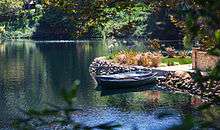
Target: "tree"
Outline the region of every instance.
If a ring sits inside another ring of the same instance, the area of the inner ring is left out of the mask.
[[[21,10],[24,4],[23,0],[1,0],[0,3],[0,16],[12,16],[16,14],[19,10]]]
[[[177,26],[181,28],[185,34],[185,39],[187,39],[191,41],[191,42],[194,41],[194,43],[199,43],[200,47],[204,50],[205,50],[216,47],[217,40],[216,42],[214,33],[220,28],[220,1],[218,0],[166,0],[161,0],[157,1],[151,0],[150,2],[154,3],[156,9],[157,8],[167,8],[169,11],[170,20]]]

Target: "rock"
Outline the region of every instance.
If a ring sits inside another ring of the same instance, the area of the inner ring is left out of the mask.
[[[191,76],[189,73],[182,71],[176,71],[174,74],[174,76],[184,79],[185,79],[189,78],[190,80]]]

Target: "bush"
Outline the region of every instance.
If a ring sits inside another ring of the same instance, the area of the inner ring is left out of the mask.
[[[116,55],[113,59],[116,63],[130,65],[138,65],[146,67],[157,67],[159,66],[161,62],[162,56],[160,53],[155,53],[157,52],[153,53],[149,52],[144,53],[140,53],[132,51],[129,51],[125,52],[121,52]]]
[[[208,50],[208,53],[211,55],[220,56],[220,49],[218,48],[214,48],[210,50]]]
[[[127,52],[124,51],[122,52],[118,52],[120,53],[116,54],[116,56],[114,60],[115,61],[118,63],[123,64],[128,64],[129,65],[136,64],[135,61],[135,55],[136,57],[137,53],[133,51],[125,51]]]
[[[173,58],[175,54],[175,49],[171,47],[168,47],[165,49],[167,54],[169,58]]]
[[[191,42],[192,39],[190,35],[188,34],[184,36],[183,40],[183,44],[185,49],[190,49],[192,46],[192,40]]]
[[[159,53],[153,53],[152,57],[151,58],[151,63],[152,61],[151,66],[154,67],[158,67],[161,63],[162,55]]]
[[[39,5],[38,4],[38,8],[29,10],[21,10],[17,11],[17,15],[13,17],[12,17],[7,21],[1,21],[0,24],[1,25],[0,28],[0,35],[2,32],[1,38],[4,39],[12,39],[27,38],[31,38],[33,34],[36,30],[37,27],[39,23],[39,21],[42,17],[43,15],[43,11]]]
[[[216,47],[220,49],[220,29],[219,29],[215,31],[215,37],[216,43]]]

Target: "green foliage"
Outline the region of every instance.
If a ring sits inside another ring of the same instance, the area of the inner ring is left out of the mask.
[[[43,13],[39,14],[35,12],[27,10],[22,9],[23,4],[19,4],[20,1],[19,2],[13,5],[20,5],[21,7],[16,7],[16,14],[11,14],[15,18],[4,21],[4,25],[6,26],[6,33],[1,37],[10,38],[25,37],[30,37],[34,34],[32,32],[41,31],[50,33],[51,30],[55,34],[63,34],[68,36],[65,37],[77,38],[85,36],[94,37],[108,37],[113,35],[118,36],[127,36],[128,33],[130,37],[131,36],[137,36],[141,35],[146,31],[148,24],[148,17],[152,10],[153,9],[150,4],[146,4],[141,1],[135,1],[127,0],[129,1],[96,0],[88,0],[84,1],[78,0],[45,0],[41,1],[42,6],[41,11],[43,8],[44,14],[42,18]],[[4,0],[0,6],[3,8],[12,1],[11,6],[15,0]],[[31,26],[35,23],[40,24],[40,26]],[[38,9],[39,4],[34,8]],[[28,14],[28,17],[24,16]],[[40,18],[43,21],[39,21]],[[43,27],[47,27],[44,30]]]
[[[133,4],[126,8],[123,8],[119,5],[117,5],[113,7],[108,7],[104,9],[103,8],[102,16],[104,16],[105,17],[100,17],[100,22],[101,28],[105,33],[106,36],[116,35],[117,36],[122,36],[130,33],[135,36],[138,36],[144,33],[145,29],[146,31],[148,17],[152,10],[152,7],[149,5],[147,5],[139,3],[140,4]]]
[[[215,38],[217,43],[216,43],[219,48],[220,48],[220,29],[219,29],[215,31]]]
[[[208,70],[209,78],[213,80],[218,80],[216,81],[220,80],[220,61],[219,61],[216,66],[216,67],[210,70]]]
[[[212,55],[220,56],[220,29],[219,29],[217,30],[216,30],[214,34],[215,36],[215,46],[212,48],[208,50],[208,53]]]
[[[190,35],[188,34],[186,34],[183,39],[183,44],[185,49],[190,49],[192,45],[192,40],[191,42],[192,39]]]
[[[191,64],[192,63],[192,59],[193,58],[189,57],[184,58],[178,57],[171,58],[166,57],[162,58],[162,63],[169,64],[174,64],[174,62],[177,63],[182,64],[180,65],[185,64]]]
[[[68,102],[69,107],[70,106],[74,105],[72,104],[73,100],[74,97],[75,99],[77,92],[77,87],[74,87],[73,86],[72,91],[71,89],[68,93],[65,89],[62,90],[62,94],[61,94],[63,98],[63,99],[67,104]],[[74,85],[75,84],[77,86],[79,86],[80,81],[79,83],[79,81],[75,81]]]
[[[0,3],[0,16],[10,16],[14,15],[20,10],[21,10],[24,4],[24,1],[22,0],[1,0]]]
[[[205,85],[204,87],[203,82],[208,81],[208,77],[202,75],[201,70],[196,70],[194,77],[195,83],[196,81],[199,85],[200,83],[200,87],[205,88]]]
[[[157,8],[158,7],[168,8],[171,10],[170,13],[172,17],[171,16],[171,20],[175,21],[176,25],[177,26],[181,28],[186,36],[184,40],[185,41],[195,41],[192,43],[197,43],[200,45],[201,49],[206,50],[214,47],[215,45],[215,39],[214,32],[219,28],[220,14],[219,15],[220,7],[220,1],[218,0],[184,0],[186,1],[178,0],[159,0],[156,2],[153,0],[150,2],[154,2]]]
[[[209,50],[208,49],[208,53],[211,55],[220,56],[220,49],[218,48],[213,48]]]
[[[42,9],[40,5],[39,4],[38,8],[29,10],[22,10],[18,11],[18,15],[11,18],[10,21],[6,21],[1,23],[2,24],[4,24],[4,28],[5,30],[2,34],[2,39],[10,39],[27,38],[31,38],[33,33],[35,32],[39,21],[43,15]]]

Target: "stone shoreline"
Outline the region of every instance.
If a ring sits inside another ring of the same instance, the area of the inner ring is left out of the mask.
[[[90,66],[89,69],[90,74],[95,75],[104,75],[113,74],[132,71],[143,70],[150,70],[158,73],[157,76],[160,77],[162,76],[164,78],[159,78],[158,83],[160,86],[164,86],[170,90],[176,92],[180,92],[187,93],[191,95],[196,95],[202,98],[203,99],[210,101],[214,101],[220,98],[220,81],[214,81],[214,88],[209,88],[210,82],[208,81],[204,82],[200,84],[193,79],[195,72],[188,68],[184,68],[185,71],[180,71],[181,69],[175,66],[167,67],[163,69],[163,67],[153,68],[149,68],[141,66],[123,65],[117,64],[119,63],[114,63],[109,60],[106,60],[105,57],[99,57],[94,60]]]
[[[165,79],[161,79],[159,82],[159,85],[165,86],[172,90],[172,91],[179,92],[187,93],[191,95],[195,95],[198,96],[203,99],[210,101],[215,101],[219,100],[220,96],[220,81],[214,81],[213,84],[214,87],[209,87],[211,83],[208,79],[208,81],[204,81],[201,83],[197,82],[193,77],[195,77],[195,73],[191,73],[185,72],[175,71],[177,72],[171,72],[167,75]]]
[[[158,69],[154,68],[150,68],[141,66],[127,65],[123,65],[116,63],[111,62],[111,60],[106,60],[105,57],[101,57],[94,59],[94,60],[90,66],[89,69],[90,74],[95,75],[104,75],[120,73],[125,72],[141,70],[145,71],[150,70],[154,72],[157,72],[158,74],[158,76],[165,76],[171,71],[165,71]]]

